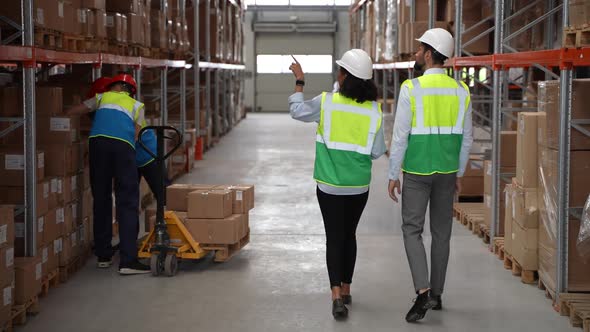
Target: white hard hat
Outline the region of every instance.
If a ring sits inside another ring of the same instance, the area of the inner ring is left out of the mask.
[[[345,52],[341,59],[336,61],[336,65],[337,64],[347,70],[349,73],[358,78],[366,80],[372,79],[373,74],[372,61],[369,55],[364,51],[360,49],[352,49],[346,52]]]
[[[420,38],[416,39],[418,41],[427,44],[432,47],[438,52],[448,58],[452,57],[454,49],[454,40],[451,34],[447,30],[440,28],[434,28],[426,31]]]

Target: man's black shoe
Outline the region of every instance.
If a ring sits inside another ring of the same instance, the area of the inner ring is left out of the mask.
[[[429,295],[429,291],[426,292],[418,295],[416,299],[414,300],[414,304],[406,316],[406,321],[411,323],[416,322],[424,318],[428,309],[430,309],[436,305],[431,299]]]
[[[431,297],[431,301],[436,302],[436,305],[431,309],[437,311],[442,310],[442,297],[439,295],[432,295]]]

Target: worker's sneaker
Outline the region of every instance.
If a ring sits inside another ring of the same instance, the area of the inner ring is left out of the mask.
[[[427,310],[433,308],[436,304],[429,295],[429,291],[418,295],[416,299],[414,300],[414,304],[406,316],[406,321],[411,323],[416,322],[424,318],[426,314]]]
[[[442,299],[441,295],[431,295],[431,301],[435,301],[436,303],[432,309],[433,310],[438,311],[442,310]]]
[[[128,275],[143,274],[150,273],[150,267],[137,261],[135,261],[127,265],[120,265],[119,269],[119,273],[122,275]]]
[[[352,301],[352,299],[351,295],[342,295],[341,297],[343,301],[344,304],[347,305],[351,305]]]
[[[342,299],[335,299],[334,301],[333,299],[332,313],[334,318],[338,320],[344,319],[348,317],[348,310],[344,304],[344,303]]]
[[[112,264],[112,258],[110,258],[98,257],[97,262],[97,267],[100,268],[109,268]]]

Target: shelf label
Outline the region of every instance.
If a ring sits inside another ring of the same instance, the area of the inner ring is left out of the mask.
[[[49,183],[45,182],[44,184],[43,182],[43,196],[46,200],[47,199],[49,194],[50,188]]]
[[[12,305],[12,291],[11,287],[7,287],[3,289],[3,306],[8,306]]]
[[[11,267],[14,263],[14,248],[8,248],[6,252],[6,267]]]
[[[36,266],[36,280],[40,280],[42,276],[42,263],[38,263]]]
[[[25,224],[23,223],[15,223],[15,237],[18,238],[24,238],[25,228]]]
[[[60,209],[56,210],[56,215],[57,219],[56,224],[63,223],[64,223],[65,219],[64,213],[64,209],[62,208],[58,208]]]
[[[37,168],[44,168],[44,153],[42,152],[38,154],[37,164]]]
[[[71,122],[69,118],[56,118],[52,117],[51,119],[50,117],[50,130],[53,131],[70,131],[71,127]]]
[[[48,259],[48,249],[47,247],[43,249],[42,258],[42,263],[45,264],[47,263]]]
[[[6,243],[7,241],[7,237],[8,225],[3,225],[1,226],[0,227],[0,244]]]
[[[44,229],[44,218],[43,216],[38,219],[38,225],[37,223],[38,229],[38,233],[43,233]]]
[[[24,170],[24,155],[12,155],[8,154],[6,155],[5,156],[5,169],[8,170]]]

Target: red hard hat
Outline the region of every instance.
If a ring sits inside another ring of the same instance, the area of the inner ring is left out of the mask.
[[[86,98],[88,99],[93,98],[96,94],[103,93],[107,90],[108,86],[112,83],[112,79],[109,77],[100,77],[92,83],[90,90],[87,94]]]
[[[121,82],[128,84],[132,86],[132,94],[136,94],[137,86],[136,82],[132,76],[128,74],[120,74],[115,76],[112,79],[111,85],[116,83]]]

